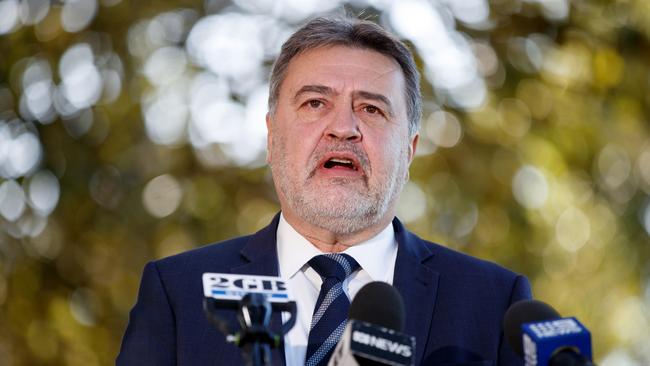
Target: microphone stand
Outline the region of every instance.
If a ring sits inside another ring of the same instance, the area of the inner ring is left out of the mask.
[[[270,331],[269,326],[271,315],[271,306],[263,294],[247,294],[242,298],[237,316],[242,330],[240,340],[240,347],[245,349],[244,355],[248,356],[247,364],[254,366],[269,365],[270,359],[271,345],[279,346],[279,340]]]
[[[242,297],[241,301],[231,300],[217,300],[213,298],[204,298],[204,311],[208,319],[225,335],[228,342],[233,343],[242,349],[246,364],[250,366],[258,366],[271,365],[271,349],[282,346],[283,336],[295,325],[297,308],[294,301],[283,303],[270,303],[263,294],[255,293],[248,293]],[[236,333],[232,333],[227,322],[216,315],[217,308],[237,310],[237,317],[241,330]],[[291,314],[290,320],[282,324],[281,332],[277,334],[272,333],[269,326],[272,311],[285,311]]]

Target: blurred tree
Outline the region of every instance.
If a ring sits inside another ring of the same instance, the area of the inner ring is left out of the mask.
[[[204,244],[253,231],[265,225],[278,208],[270,176],[264,165],[267,74],[282,41],[306,18],[321,13],[346,11],[378,22],[407,40],[417,54],[423,77],[425,108],[418,155],[400,203],[399,216],[421,236],[496,262],[526,274],[533,281],[535,296],[554,305],[561,313],[577,316],[592,330],[597,361],[602,365],[650,364],[650,196],[649,65],[650,7],[645,0],[585,1],[549,0],[388,1],[368,0],[312,2],[246,0],[193,2],[178,0],[147,2],[111,0],[0,0],[0,358],[5,365],[113,364],[145,262]]]

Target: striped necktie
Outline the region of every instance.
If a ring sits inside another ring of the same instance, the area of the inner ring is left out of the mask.
[[[343,281],[360,267],[354,258],[346,254],[331,253],[314,257],[307,263],[320,275],[323,280],[312,318],[308,341],[305,366],[326,365],[347,324],[347,319],[350,302],[343,290]]]

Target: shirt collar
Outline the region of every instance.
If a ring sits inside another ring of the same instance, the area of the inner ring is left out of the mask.
[[[297,232],[285,219],[282,213],[278,224],[277,233],[277,241],[279,268],[280,276],[286,279],[292,278],[311,258],[322,253],[306,239]]]
[[[387,268],[390,268],[389,262],[395,258],[395,254],[397,250],[397,244],[395,238],[395,234],[392,226],[390,223],[379,233],[368,240],[355,245],[347,249],[343,252],[352,256],[368,274],[373,281],[385,281]]]
[[[373,238],[348,248],[343,252],[353,257],[368,274],[372,280],[379,281],[384,280],[388,261],[393,258],[397,247],[394,231],[391,223]],[[277,231],[277,242],[280,276],[286,279],[293,277],[310,259],[317,255],[323,254],[288,223],[281,213]]]

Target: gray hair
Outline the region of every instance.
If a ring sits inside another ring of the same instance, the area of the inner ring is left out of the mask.
[[[407,46],[390,33],[378,25],[370,21],[346,17],[318,17],[308,22],[298,30],[283,44],[280,54],[273,66],[270,78],[270,89],[268,103],[269,113],[273,115],[277,106],[281,84],[286,76],[286,71],[291,60],[298,55],[312,49],[327,46],[340,45],[371,50],[394,59],[401,67],[405,80],[405,89],[407,105],[407,117],[409,121],[409,133],[412,138],[419,130],[422,111],[422,103],[420,89],[420,77],[412,54]]]

